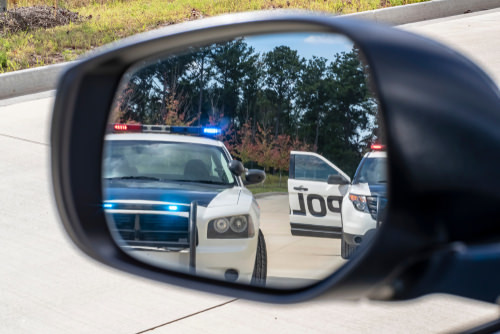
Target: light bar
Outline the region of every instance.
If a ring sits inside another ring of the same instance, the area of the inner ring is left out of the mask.
[[[385,150],[385,145],[377,144],[372,144],[371,147],[372,150]]]
[[[152,133],[178,134],[182,134],[198,136],[215,136],[221,134],[222,132],[221,128],[211,127],[201,127],[181,126],[159,125],[151,125],[129,124],[112,124],[112,132],[119,133],[131,132]]]

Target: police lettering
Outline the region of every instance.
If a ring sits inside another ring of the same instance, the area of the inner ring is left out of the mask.
[[[323,217],[327,215],[327,209],[333,213],[340,213],[342,204],[343,196],[327,196],[326,202],[323,196],[316,194],[308,194],[306,202],[307,202],[307,208],[310,214],[315,217]],[[305,216],[306,214],[304,195],[303,193],[298,193],[299,210],[292,210],[293,215],[298,215]],[[315,209],[313,205],[314,201],[319,204],[319,210]],[[339,206],[333,206],[335,201]]]
[[[317,217],[321,217],[326,216],[327,213],[326,208],[325,202],[322,196],[314,194],[311,194],[307,196],[307,202],[309,211],[311,215]],[[318,211],[315,210],[313,204],[313,200],[317,200],[319,202],[320,206],[320,210]]]
[[[304,194],[300,193],[298,194],[299,208],[300,206],[299,210],[293,210],[293,214],[296,215],[298,215],[305,216],[306,214],[303,195]]]

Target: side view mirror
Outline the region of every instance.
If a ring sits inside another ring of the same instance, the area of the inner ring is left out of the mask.
[[[249,299],[279,303],[298,302],[327,293],[329,298],[405,300],[431,293],[448,293],[493,302],[500,293],[500,261],[498,212],[499,196],[498,163],[490,158],[500,152],[500,94],[497,85],[472,62],[447,47],[411,33],[373,23],[306,12],[271,11],[215,17],[167,27],[108,46],[71,66],[60,79],[54,104],[51,132],[51,166],[55,199],[64,228],[81,251],[103,264],[146,278],[190,288]],[[387,172],[372,181],[352,184],[349,193],[335,193],[324,184],[348,184],[322,159],[303,159],[290,153],[322,154],[352,176],[364,144],[377,139],[387,145],[387,154],[368,151],[363,168],[377,168],[376,159],[386,159]],[[263,181],[267,175],[261,170],[247,170],[234,156],[250,166],[274,171],[263,186],[234,187],[234,175],[246,175],[246,185]],[[368,243],[358,240],[375,233]],[[114,122],[127,123],[114,125],[112,133],[106,131]],[[231,71],[235,79],[229,82],[226,72]],[[486,181],[476,175],[491,175]],[[167,115],[176,121],[167,124]],[[383,210],[383,224],[378,222]]]
[[[236,160],[231,160],[228,164],[229,169],[231,172],[232,173],[237,176],[241,176],[245,171],[245,169],[243,165],[240,161]]]
[[[350,182],[340,175],[329,175],[328,178],[327,183],[333,185],[342,185],[349,184]]]
[[[246,171],[245,176],[244,185],[248,185],[255,184],[263,182],[266,178],[266,176],[265,171],[256,169],[250,169]]]

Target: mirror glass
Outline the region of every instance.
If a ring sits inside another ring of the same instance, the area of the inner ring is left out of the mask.
[[[311,32],[249,36],[188,49],[183,52],[138,63],[125,74],[114,101],[105,138],[102,168],[104,202],[103,206],[109,227],[118,245],[133,257],[157,266],[233,282],[287,289],[313,284],[331,274],[349,259],[361,252],[381,223],[386,202],[386,153],[378,103],[370,85],[370,71],[354,43],[342,35]]]

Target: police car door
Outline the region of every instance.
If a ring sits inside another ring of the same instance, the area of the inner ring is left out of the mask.
[[[290,210],[290,222],[292,235],[323,237],[327,237],[336,238],[341,236],[342,227],[341,214],[341,210],[342,200],[347,190],[348,185],[333,185],[327,183],[329,175],[340,175],[350,182],[350,178],[342,171],[330,161],[318,154],[310,152],[306,152],[292,151],[290,157],[290,164],[288,184],[288,190]]]

